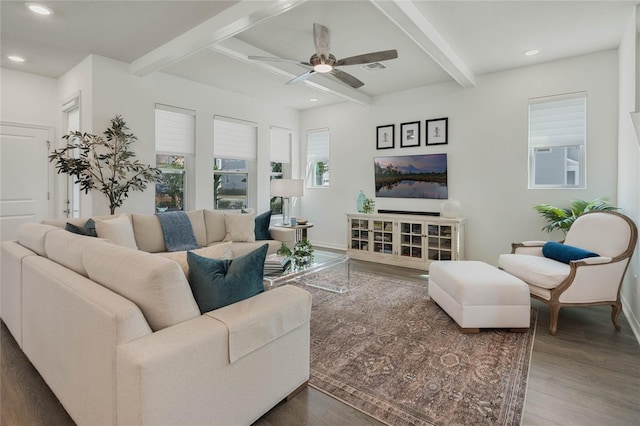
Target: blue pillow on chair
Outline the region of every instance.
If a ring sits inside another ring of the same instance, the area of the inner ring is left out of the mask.
[[[247,254],[232,260],[213,259],[200,256],[190,251],[186,253],[189,267],[189,283],[200,312],[203,313],[229,305],[256,295],[264,291],[263,280],[265,259],[269,246],[266,244],[261,247]]]
[[[599,255],[593,252],[576,247],[556,242],[546,242],[542,248],[542,253],[545,257],[567,264],[574,260],[579,260],[590,257],[598,257]]]

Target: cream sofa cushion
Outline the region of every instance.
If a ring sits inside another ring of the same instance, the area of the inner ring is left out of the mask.
[[[138,250],[132,226],[130,219],[124,214],[112,219],[95,219],[96,226],[96,230],[98,237],[108,240],[114,244]]]
[[[31,250],[41,256],[46,256],[45,239],[47,233],[55,230],[59,230],[60,228],[51,225],[35,223],[24,223],[17,228],[17,235],[18,241],[22,246]]]
[[[226,234],[225,223],[225,215],[223,212],[214,210],[204,210],[204,219],[206,227],[206,245],[209,245],[213,243],[220,242],[224,240]]]
[[[560,262],[544,257],[521,254],[504,254],[499,257],[498,264],[500,268],[512,275],[530,284],[546,289],[552,289],[558,286],[563,280],[567,278],[570,272],[570,266],[564,263]]]
[[[83,262],[89,278],[108,288],[135,303],[143,313],[151,328],[155,331],[197,317],[200,313],[192,294],[188,283],[180,266],[174,261],[152,254],[115,245],[108,245],[100,247],[94,245],[87,248],[83,253]]]
[[[233,259],[232,244],[231,242],[225,242],[223,243],[219,243],[214,245],[193,250],[190,250],[194,253],[207,258],[224,259]],[[189,269],[187,259],[187,251],[180,251],[176,252],[170,252],[158,253],[159,256],[172,260],[178,263],[184,272],[186,278],[188,278]]]
[[[136,244],[138,249],[146,252],[153,253],[167,252],[162,229],[159,219],[155,214],[132,214],[132,220]],[[189,217],[197,243],[201,247],[206,246],[207,236],[207,231],[205,227],[205,223],[203,210],[195,210],[186,213]]]
[[[103,246],[110,244],[105,240],[98,238],[80,235],[59,228],[46,234],[45,247],[48,258],[61,265],[66,267],[83,276],[88,277],[82,258],[82,253],[91,245]]]
[[[230,213],[225,213],[225,224],[226,234],[223,241],[246,242],[255,242],[255,213],[246,214]]]

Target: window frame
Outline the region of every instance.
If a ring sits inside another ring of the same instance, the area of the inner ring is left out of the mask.
[[[307,130],[307,150],[306,173],[306,188],[330,188],[330,169],[331,141],[329,128],[324,128],[320,129]],[[316,136],[322,133],[326,133],[326,140],[321,140]],[[321,148],[327,149],[318,154]],[[320,177],[322,183],[317,183]],[[324,143],[324,147],[319,145]],[[325,166],[326,170],[322,171]],[[320,162],[317,157],[320,157]]]
[[[541,97],[528,99],[528,189],[587,189],[587,92],[575,92],[566,94]],[[542,155],[547,154],[551,155],[560,156],[559,160],[563,167],[562,174],[563,183],[536,183],[537,177],[536,172],[541,164],[535,161]],[[574,107],[583,109],[575,114],[582,114],[576,119],[563,119],[553,124],[553,120],[544,121],[539,118],[534,118],[532,126],[532,105],[534,110],[544,105],[550,110],[555,107],[559,114],[567,115],[567,109],[562,107],[563,102],[574,103]],[[560,135],[563,131],[570,133],[569,139],[573,138],[575,140],[563,142],[566,136]],[[578,177],[579,181],[573,184],[569,183],[569,176]],[[572,121],[581,122],[578,132],[576,125],[568,124]],[[547,139],[547,143],[539,143],[539,139]],[[540,129],[544,127],[553,127],[553,129]],[[578,155],[571,155],[577,151]]]

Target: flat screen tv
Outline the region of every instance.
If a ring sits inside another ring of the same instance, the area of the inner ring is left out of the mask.
[[[425,154],[423,155],[413,155],[378,157],[374,158],[375,187],[376,197],[403,198],[444,199],[448,199],[447,172],[447,154]]]

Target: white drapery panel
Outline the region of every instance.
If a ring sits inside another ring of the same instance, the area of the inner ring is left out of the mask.
[[[271,126],[270,131],[270,161],[275,162],[289,164],[291,163],[291,150],[292,130]]]
[[[156,152],[195,155],[195,111],[158,104],[156,104],[155,115],[155,124]]]
[[[533,99],[529,99],[529,147],[581,146],[585,144],[586,136],[586,92],[579,92],[570,94]]]
[[[330,145],[329,129],[319,129],[317,130],[312,130],[307,132],[307,162],[329,162]]]
[[[214,136],[213,140],[214,148],[214,157],[219,158],[254,160],[257,158],[257,123],[249,122],[216,115],[214,118]]]

